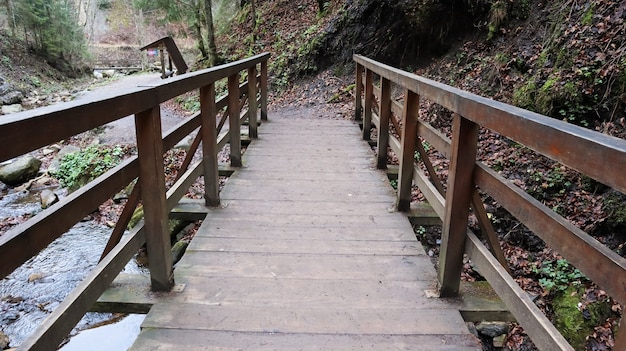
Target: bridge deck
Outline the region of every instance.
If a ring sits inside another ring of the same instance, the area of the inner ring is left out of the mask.
[[[374,169],[374,156],[366,142],[359,140],[359,129],[349,120],[276,119],[265,123],[259,137],[244,154],[244,167],[230,178],[222,193],[223,208],[211,210],[175,271],[176,283],[185,285],[184,291],[155,304],[143,322],[141,335],[130,350],[182,349],[187,350],[392,350],[480,350],[478,343],[468,332],[455,303],[441,299],[427,297],[427,291],[435,288],[436,274],[431,262],[416,238],[405,215],[390,210],[394,202],[394,194],[383,173]]]

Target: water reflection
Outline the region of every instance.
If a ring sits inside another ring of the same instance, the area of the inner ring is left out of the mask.
[[[11,346],[18,346],[40,324],[87,275],[96,264],[110,234],[111,229],[88,222],[78,224],[51,244],[45,249],[0,282],[0,324],[3,332],[9,336],[11,341]],[[111,318],[111,314],[89,313],[78,324],[75,330],[84,328],[89,325],[95,324]],[[141,269],[132,260],[126,267],[124,273],[140,273]]]

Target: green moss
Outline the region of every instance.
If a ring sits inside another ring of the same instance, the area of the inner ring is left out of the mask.
[[[593,2],[592,4],[583,15],[581,19],[581,23],[584,25],[591,25],[593,21],[594,13],[594,9]]]
[[[536,84],[534,78],[515,90],[513,96],[513,104],[519,107],[531,110],[534,110],[535,106],[535,102]]]
[[[135,227],[143,218],[144,217],[143,206],[139,205],[136,210],[135,210],[127,227],[127,228],[131,229]]]
[[[553,103],[556,96],[556,90],[555,85],[557,82],[557,78],[550,78],[544,83],[538,91],[536,97],[536,107],[539,113],[546,114],[546,115],[551,114],[553,107]]]
[[[603,301],[599,301],[587,304],[580,309],[579,304],[581,300],[582,289],[578,289],[574,287],[570,287],[555,297],[553,302],[554,316],[554,324],[561,333],[576,350],[585,350],[585,342],[586,337],[594,332],[594,327],[600,324],[612,315],[611,306],[608,302]]]

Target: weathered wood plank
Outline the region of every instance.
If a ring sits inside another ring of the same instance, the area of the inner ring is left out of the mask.
[[[292,309],[269,306],[254,308],[248,306],[242,307],[231,307],[202,305],[187,303],[160,303],[153,306],[141,327],[145,328],[174,328],[213,331],[239,331],[263,333],[271,332],[276,333],[345,334],[371,335],[388,334],[422,334],[464,334],[467,329],[457,310],[420,310],[418,314],[414,310],[400,309],[396,310],[386,309],[381,310],[369,309]],[[193,314],[193,318],[187,318]]]
[[[174,350],[183,349],[189,351],[221,350],[228,351],[251,350],[265,351],[286,350],[319,351],[319,350],[332,351],[360,350],[364,351],[387,350],[442,351],[476,351],[475,340],[469,335],[363,335],[337,334],[288,334],[268,332],[263,333],[219,332],[178,329],[148,329],[143,331],[132,347],[133,351],[151,351],[160,349]]]
[[[254,224],[241,224],[230,226],[225,226],[206,222],[202,223],[203,228],[195,236],[200,237],[218,238],[222,237],[229,238],[256,238],[263,237],[275,240],[301,239],[322,240],[357,240],[380,241],[407,241],[415,239],[415,235],[412,231],[408,231],[404,228],[369,228],[365,231],[363,228],[341,227],[332,227],[318,228],[306,226],[304,227],[266,227],[261,230]]]
[[[187,253],[177,265],[177,271],[187,275],[211,277],[221,277],[290,278],[313,277],[321,279],[364,280],[368,279],[383,280],[405,280],[412,281],[420,279],[434,280],[435,276],[429,257],[425,255],[417,256],[377,256],[355,255],[320,255],[286,254],[213,252],[209,255],[193,252]]]

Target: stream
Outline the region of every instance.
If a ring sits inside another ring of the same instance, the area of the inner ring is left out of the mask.
[[[0,281],[0,331],[9,336],[11,348],[20,345],[86,276],[97,263],[112,229],[88,221],[79,223],[9,275]],[[125,350],[131,345],[139,331],[139,327],[144,316],[132,315],[123,319],[118,323],[78,332],[93,325],[106,324],[114,319],[112,314],[96,313],[87,313],[70,334],[72,338],[61,350],[65,351],[80,350],[105,350],[110,351]],[[39,191],[22,191],[6,190],[0,192],[0,219],[35,214],[41,210],[38,198]],[[142,269],[132,259],[124,269],[124,273],[144,273]]]

